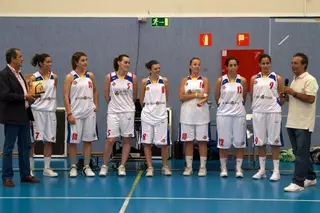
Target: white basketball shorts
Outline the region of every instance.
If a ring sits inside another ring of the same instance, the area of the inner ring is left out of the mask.
[[[75,124],[71,125],[67,120],[66,129],[66,142],[69,143],[73,143],[77,144],[81,142],[81,141],[88,142],[92,142],[98,140],[98,131],[96,121],[96,114],[94,111],[91,115],[86,118],[82,119],[75,119]]]
[[[135,137],[134,120],[135,116],[135,112],[128,112],[124,113],[120,113],[108,114],[107,117],[107,138],[115,138],[120,136],[125,137]]]
[[[254,136],[254,143],[253,141],[254,146],[263,146],[267,144],[269,145],[276,146],[283,146],[282,130],[282,120],[281,113],[259,113],[253,112],[252,117],[253,128]]]
[[[246,143],[246,120],[245,116],[238,117],[232,116],[217,116],[217,147],[221,149],[229,149],[232,145],[236,148],[245,148],[247,144]]]
[[[56,141],[56,135],[57,123],[56,114],[55,112],[51,112],[41,111],[32,110],[33,115],[34,119],[33,126],[33,137],[34,141],[52,142],[55,143]]]
[[[145,122],[141,121],[141,126],[140,143],[147,144],[154,144],[157,146],[167,145],[171,145],[171,140],[170,142],[169,135],[168,124],[167,119],[163,120],[163,121],[156,125],[151,125]]]
[[[192,125],[188,124],[180,123],[180,127],[179,134],[180,138],[178,139],[181,141],[185,141],[185,142],[189,141],[193,141],[195,140],[200,141],[204,141],[209,142],[211,139],[210,123],[206,124],[198,125]]]

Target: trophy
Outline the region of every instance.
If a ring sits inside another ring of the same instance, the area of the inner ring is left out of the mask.
[[[43,85],[43,82],[41,81],[33,81],[33,75],[31,74],[29,74],[25,76],[26,83],[28,87],[28,94],[34,96],[41,96],[39,95],[45,92]]]

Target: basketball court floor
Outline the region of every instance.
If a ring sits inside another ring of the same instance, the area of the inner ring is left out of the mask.
[[[261,213],[280,212],[318,212],[320,208],[320,185],[310,187],[301,192],[289,193],[282,189],[290,183],[293,172],[294,164],[280,162],[281,176],[280,182],[270,182],[269,179],[255,180],[251,178],[259,166],[251,161],[244,160],[244,179],[235,179],[234,162],[230,158],[228,166],[230,170],[228,178],[223,179],[219,177],[219,161],[208,161],[208,176],[198,178],[196,170],[190,178],[182,175],[184,164],[184,160],[171,160],[170,165],[173,169],[173,175],[169,177],[162,176],[160,170],[161,166],[160,161],[154,160],[155,177],[145,177],[144,163],[128,163],[127,177],[118,177],[116,171],[110,167],[108,176],[103,178],[97,176],[93,178],[86,178],[82,175],[72,179],[68,178],[68,162],[64,159],[53,159],[52,166],[59,174],[58,178],[42,177],[43,160],[35,160],[36,171],[35,175],[41,180],[41,184],[27,184],[19,182],[19,174],[16,170],[14,179],[16,186],[11,188],[0,187],[0,213],[42,213],[99,212],[114,213],[118,212],[135,213],[175,213],[179,212],[188,213],[195,212],[200,213],[204,212],[239,213],[257,212]],[[315,166],[318,177],[320,172],[320,166]],[[267,168],[272,168],[272,161],[267,162]],[[17,170],[19,166],[15,157],[14,165]],[[195,161],[194,168],[198,168],[199,162]],[[270,170],[267,177],[271,176]]]

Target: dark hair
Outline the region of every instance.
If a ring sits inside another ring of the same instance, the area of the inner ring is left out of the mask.
[[[270,63],[272,62],[271,57],[267,54],[262,54],[259,58],[259,63],[261,63],[262,59],[267,58],[269,59]]]
[[[148,62],[145,64],[145,66],[149,71],[151,69],[153,65],[160,64],[159,62],[155,60],[152,60]]]
[[[79,62],[80,58],[83,56],[87,56],[85,53],[81,52],[76,52],[72,55],[71,62],[73,70],[76,69],[77,66],[76,63]]]
[[[226,59],[225,64],[226,67],[228,67],[230,61],[235,60],[237,64],[238,65],[239,65],[239,61],[236,57],[232,56],[230,56],[230,57]]]
[[[41,67],[40,64],[40,63],[44,63],[45,59],[48,57],[49,57],[51,56],[46,53],[41,53],[43,54],[38,54],[34,55],[34,56],[31,61],[31,65],[35,67],[38,65],[40,67]]]
[[[6,60],[7,64],[10,64],[11,62],[11,58],[17,58],[18,54],[17,55],[17,51],[20,51],[20,49],[16,48],[11,48],[7,50],[6,53]]]
[[[301,63],[303,65],[307,65],[305,67],[305,71],[307,69],[308,65],[308,57],[303,53],[298,52],[298,53],[295,54],[294,57],[301,57],[302,58]]]
[[[120,60],[120,63],[123,59],[125,57],[129,58],[130,57],[126,54],[120,54],[118,57],[114,58],[113,67],[114,65],[114,70],[117,71],[118,71],[119,67],[118,63]]]
[[[194,60],[199,60],[200,62],[200,58],[196,57],[194,57],[190,59],[189,64],[190,66]],[[191,74],[191,69],[189,69],[189,73]]]

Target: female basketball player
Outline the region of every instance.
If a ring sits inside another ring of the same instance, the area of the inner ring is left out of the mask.
[[[32,77],[32,82],[42,82],[43,87],[45,92],[41,94],[40,98],[36,99],[34,103],[31,105],[32,111],[34,117],[34,121],[32,124],[33,132],[33,138],[32,142],[42,141],[44,144],[44,165],[43,176],[55,177],[59,175],[50,168],[50,164],[52,152],[52,144],[56,142],[56,87],[58,78],[56,74],[51,71],[52,61],[51,57],[48,54],[44,53],[42,54],[36,54],[32,59],[31,63],[34,67],[39,66],[39,71],[35,72]],[[30,162],[31,174],[33,177],[33,164],[34,142],[31,145],[30,158]]]
[[[227,167],[228,151],[232,144],[236,149],[236,155],[237,159],[236,168],[236,177],[243,177],[242,164],[244,153],[244,149],[246,146],[246,113],[244,104],[245,104],[247,93],[247,83],[246,79],[237,74],[239,63],[238,59],[234,57],[230,57],[226,60],[225,65],[229,72],[216,80],[215,91],[215,100],[218,106],[217,113],[217,122],[218,144],[221,167],[220,177],[227,177],[228,175]]]
[[[162,173],[165,175],[171,175],[171,171],[168,166],[167,162],[168,158],[169,145],[171,144],[168,138],[168,126],[166,104],[168,100],[169,91],[167,78],[160,76],[160,66],[159,62],[155,60],[152,60],[146,63],[146,67],[149,71],[150,75],[142,80],[140,86],[140,102],[143,107],[141,114],[141,130],[142,128],[140,139],[141,143],[144,144],[144,150],[148,168],[145,176],[153,176],[154,170],[152,166],[152,161],[151,144],[161,147],[162,163]]]
[[[135,136],[134,124],[135,112],[135,101],[137,97],[137,89],[138,91],[137,78],[133,73],[129,72],[130,64],[130,60],[128,55],[122,54],[114,59],[114,71],[106,75],[105,86],[105,97],[108,104],[107,121],[107,138],[104,149],[104,160],[99,175],[102,176],[106,176],[108,172],[108,164],[114,143],[115,143],[117,137],[122,137],[122,157],[120,166],[118,168],[118,176],[126,176],[125,166],[131,149],[131,138]]]
[[[265,166],[266,154],[266,144],[270,145],[272,150],[274,170],[272,175],[270,178],[271,181],[276,181],[280,179],[279,164],[279,156],[280,148],[283,144],[281,129],[281,106],[285,100],[279,95],[284,86],[282,77],[274,72],[271,71],[271,57],[266,54],[260,56],[259,60],[260,64],[261,72],[251,77],[251,95],[253,116],[252,118],[254,134],[254,146],[258,147],[260,169],[253,177],[253,179],[257,179],[266,178]]]
[[[81,52],[77,52],[73,54],[71,61],[73,70],[66,76],[64,84],[64,102],[66,110],[67,122],[66,129],[67,136],[66,140],[69,145],[69,153],[71,162],[71,166],[69,176],[72,177],[77,177],[76,157],[77,151],[77,144],[83,141],[84,166],[83,171],[86,176],[91,177],[95,176],[95,175],[89,165],[90,163],[90,158],[92,150],[92,142],[97,140],[96,113],[98,106],[98,91],[96,87],[96,82],[94,74],[92,72],[88,72],[87,65],[87,57],[85,53]]]
[[[192,58],[189,65],[190,75],[182,79],[180,83],[179,98],[182,102],[180,114],[180,141],[185,141],[186,167],[183,175],[187,176],[191,175],[193,171],[192,167],[193,155],[193,143],[196,139],[199,145],[200,159],[200,168],[197,176],[206,176],[207,172],[206,168],[207,152],[207,142],[210,141],[210,120],[209,107],[207,103],[209,91],[210,91],[210,84],[207,78],[200,75],[200,58]]]

